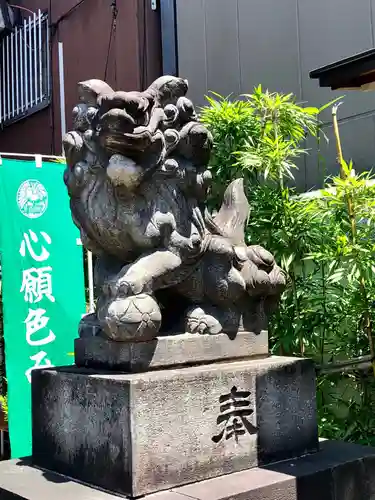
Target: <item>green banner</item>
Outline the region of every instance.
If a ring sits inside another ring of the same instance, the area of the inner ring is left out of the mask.
[[[72,222],[68,197],[63,180],[64,163],[44,162],[40,165],[33,161],[9,160],[2,158],[0,162],[1,230],[1,254],[6,375],[8,387],[9,425],[12,459],[31,455],[31,372],[33,368],[66,365],[72,365],[73,342],[77,335],[78,322],[85,311],[83,260],[78,231]]]

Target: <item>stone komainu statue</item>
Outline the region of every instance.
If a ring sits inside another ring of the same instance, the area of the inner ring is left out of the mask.
[[[148,341],[159,335],[182,333],[217,334],[224,333],[234,337],[238,331],[258,332],[267,327],[267,314],[280,296],[285,284],[284,277],[270,253],[259,246],[247,246],[243,237],[249,209],[241,178],[232,182],[226,190],[222,207],[214,217],[203,207],[211,179],[208,167],[212,145],[212,135],[198,120],[192,102],[185,97],[188,87],[186,80],[170,76],[158,78],[145,92],[117,92],[100,80],[89,80],[78,85],[80,103],[73,110],[74,130],[65,136],[64,145],[67,163],[64,179],[70,196],[72,216],[80,231],[83,244],[96,255],[95,282],[97,295],[96,314],[83,318],[80,329],[81,334],[90,330],[84,326],[95,324],[97,334],[116,341]]]

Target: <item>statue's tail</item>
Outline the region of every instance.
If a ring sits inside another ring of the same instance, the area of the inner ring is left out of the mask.
[[[241,178],[233,181],[225,191],[222,205],[219,211],[214,217],[206,211],[205,216],[206,224],[209,231],[213,234],[223,236],[228,238],[236,245],[245,245],[244,234],[245,228],[249,214],[250,207],[244,191],[243,179]]]

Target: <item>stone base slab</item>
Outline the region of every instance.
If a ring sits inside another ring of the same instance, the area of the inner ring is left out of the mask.
[[[315,371],[312,361],[305,359],[271,357],[267,359],[217,364],[134,374],[116,374],[73,367],[33,370],[32,396],[33,410],[33,460],[35,464],[116,493],[135,497],[186,484],[317,451],[318,447],[315,392]]]
[[[136,343],[116,342],[97,337],[75,339],[75,365],[81,367],[132,372],[138,372],[159,369],[174,366],[181,366],[251,358],[268,357],[268,331],[263,331],[259,334],[243,332],[238,334],[233,340],[227,334],[211,335],[198,335],[184,334],[161,337],[149,342]]]
[[[317,500],[375,500],[375,448],[343,443],[326,441],[321,444],[321,450],[315,454],[263,467],[243,471],[146,496],[144,500]],[[9,500],[78,500],[115,500],[119,497],[77,482],[65,476],[37,469],[28,461],[0,461],[0,497]]]

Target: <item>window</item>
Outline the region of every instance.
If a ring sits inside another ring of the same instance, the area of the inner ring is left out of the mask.
[[[0,127],[5,126],[45,107],[49,104],[51,95],[50,80],[50,60],[49,37],[48,15],[39,11],[25,20],[9,34],[1,40],[0,49]]]

